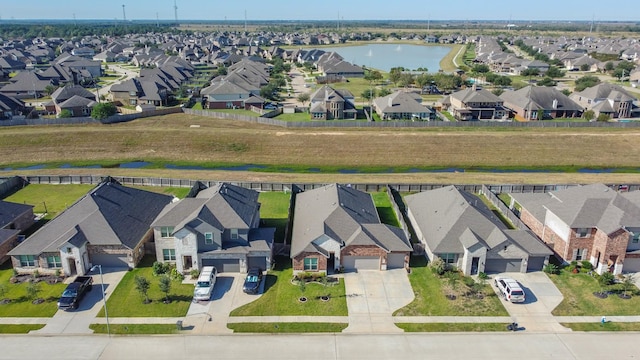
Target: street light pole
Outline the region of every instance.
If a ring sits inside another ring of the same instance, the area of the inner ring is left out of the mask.
[[[91,271],[95,271],[97,267],[98,271],[99,269],[100,276],[102,295],[104,308],[107,327],[108,335],[110,338],[110,328],[107,309],[107,305],[105,295],[104,285],[103,276],[101,265],[94,265],[91,269]]]

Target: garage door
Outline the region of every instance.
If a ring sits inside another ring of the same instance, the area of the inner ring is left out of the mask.
[[[387,269],[397,269],[404,268],[405,262],[405,254],[403,253],[389,253],[387,257]]]
[[[640,272],[640,258],[627,258],[624,260],[623,271],[626,272]]]
[[[487,262],[485,268],[485,273],[513,272],[520,272],[521,263],[521,259],[487,259]]]
[[[262,256],[258,256],[260,257],[249,257],[247,258],[248,268],[257,267],[261,269],[261,270],[265,270],[269,268],[269,267],[266,261],[266,257]]]
[[[202,259],[202,266],[215,266],[218,272],[240,272],[240,267],[238,259]]]
[[[129,267],[128,262],[127,255],[119,254],[105,254],[101,253],[99,254],[95,254],[91,255],[91,263],[94,265],[100,265],[103,267],[112,267],[116,268],[121,267]]]
[[[543,269],[544,265],[545,257],[530,257],[527,264],[527,271],[540,271]]]
[[[380,257],[374,256],[376,257],[345,256],[343,259],[343,265],[346,271],[363,270],[380,270]]]

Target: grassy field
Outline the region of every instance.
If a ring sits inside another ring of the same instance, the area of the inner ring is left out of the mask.
[[[396,323],[395,325],[407,332],[496,332],[507,331],[507,324],[499,323]]]
[[[173,334],[178,333],[176,324],[110,324],[109,328],[110,334],[127,335],[135,335],[164,334]],[[98,334],[106,334],[108,333],[106,324],[92,324],[88,327]]]
[[[326,287],[319,283],[308,283],[303,294],[299,287],[291,282],[293,272],[290,266],[291,260],[287,258],[276,258],[276,269],[269,271],[265,281],[265,292],[259,299],[232,311],[230,316],[291,316],[295,315],[312,316],[347,316],[347,309],[344,282],[341,281],[337,284]],[[321,301],[318,297],[330,294],[330,301]],[[308,299],[304,304],[297,300],[303,295]]]
[[[236,333],[327,333],[339,333],[349,325],[345,323],[231,323],[226,325]]]
[[[193,292],[193,285],[187,284],[182,284],[176,280],[172,282],[171,289],[169,296],[172,301],[168,304],[163,303],[164,295],[159,289],[158,282],[160,278],[152,276],[152,270],[151,266],[154,260],[152,256],[145,256],[141,263],[134,269],[128,272],[120,282],[107,301],[108,312],[110,317],[176,317],[185,316],[192,300]],[[142,295],[135,288],[135,276],[144,276],[151,284],[148,294],[152,303],[144,304]],[[104,309],[102,309],[98,316],[104,317]]]
[[[465,45],[457,44],[452,46],[450,51],[440,62],[440,67],[442,71],[447,72],[452,72],[458,69],[457,68],[454,63],[454,60],[458,54],[459,50]],[[460,66],[463,64],[462,58],[463,52],[461,52],[460,57],[456,60]]]
[[[485,295],[483,299],[472,297],[457,296],[456,300],[449,300],[446,295],[450,292],[445,290],[446,280],[433,274],[430,268],[426,266],[426,261],[422,258],[412,258],[411,266],[412,270],[409,278],[415,294],[415,298],[413,302],[395,312],[394,316],[506,316],[508,315],[502,304],[489,285],[485,285],[483,292]],[[459,282],[456,293],[459,293],[466,286]]]
[[[0,130],[0,152],[4,154],[1,167],[42,163],[58,164],[72,162],[88,164],[99,162],[114,163],[137,160],[161,163],[175,163],[204,164],[210,163],[259,164],[299,169],[317,166],[334,173],[344,168],[357,168],[370,172],[383,172],[390,168],[404,173],[413,168],[421,169],[451,167],[474,168],[481,172],[493,169],[544,169],[551,172],[575,171],[581,168],[596,167],[637,169],[636,157],[627,155],[640,152],[640,129],[521,129],[501,128],[481,129],[477,128],[453,129],[284,129],[263,125],[176,114],[108,125],[4,127]],[[201,128],[189,128],[193,124],[198,124]]]
[[[600,299],[592,294],[603,290],[594,277],[584,273],[574,274],[564,270],[558,275],[548,275],[564,296],[563,301],[553,310],[552,314],[556,316],[600,316],[604,314],[609,315],[638,315],[640,306],[640,293],[637,288],[633,288],[636,295],[629,299],[621,299],[615,293],[610,295],[604,299]],[[620,285],[616,284],[608,287],[604,290],[616,291],[620,291]]]

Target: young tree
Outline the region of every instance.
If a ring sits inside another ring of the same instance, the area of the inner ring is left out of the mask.
[[[166,275],[162,275],[159,279],[159,285],[160,291],[164,293],[165,295],[165,301],[169,303],[169,293],[171,290],[171,280],[169,276],[165,274]]]
[[[547,76],[553,78],[561,78],[561,77],[565,76],[565,72],[560,70],[557,66],[550,66],[548,71],[544,74]]]
[[[40,284],[41,283],[32,281],[27,284],[26,289],[27,297],[32,300],[35,300],[40,292],[41,292]]]
[[[598,77],[591,75],[587,75],[580,78],[576,79],[575,84],[575,91],[581,91],[585,89],[596,85],[600,83],[600,79]]]
[[[635,282],[634,275],[632,274],[628,274],[623,277],[623,278],[622,282],[621,282],[625,297],[626,296],[628,296],[628,292],[635,286]]]
[[[150,283],[149,282],[145,277],[141,276],[135,276],[135,287],[138,292],[144,297],[144,303],[149,303],[150,301],[148,297],[148,291],[150,287]]]
[[[580,71],[588,71],[590,67],[589,66],[588,64],[582,64],[580,67]]]
[[[376,95],[376,90],[374,89],[367,89],[361,93],[361,97],[366,100],[369,100],[375,97]]]
[[[302,93],[298,95],[297,100],[303,104],[304,107],[305,103],[309,101],[310,99],[310,95],[307,93]]]
[[[389,80],[396,86],[402,75],[403,68],[399,67],[394,67],[393,69],[392,67],[389,73]]]
[[[583,113],[583,118],[588,121],[590,121],[594,119],[595,118],[595,114],[593,110],[588,110]]]
[[[610,61],[605,64],[605,69],[606,71],[610,71],[614,70],[615,67],[613,62]]]
[[[599,122],[606,122],[610,120],[611,118],[608,114],[602,113],[598,115],[597,120]]]
[[[383,79],[383,76],[381,72],[377,70],[367,70],[367,72],[365,74],[364,79],[370,82],[375,82],[379,81]]]
[[[62,109],[58,115],[58,118],[71,118],[72,116],[72,114],[70,110],[66,109]]]
[[[390,90],[387,88],[383,88],[379,90],[378,91],[378,95],[379,97],[383,97],[391,94],[391,90]]]

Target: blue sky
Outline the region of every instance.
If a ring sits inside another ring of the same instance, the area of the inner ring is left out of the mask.
[[[348,20],[390,19],[433,20],[589,20],[594,19],[604,21],[618,20],[623,21],[639,21],[638,0],[618,0],[614,2],[603,2],[599,0],[443,0],[386,0],[382,1],[350,0],[323,0],[319,1],[297,0],[177,0],[179,19],[208,20],[239,20],[244,18],[245,9],[249,20],[321,20],[342,18]],[[108,1],[84,0],[1,0],[4,4],[0,5],[0,18],[5,19],[73,19],[74,15],[78,19],[122,19],[122,5],[125,5],[127,19],[156,19],[156,14],[161,19],[174,19],[173,0],[130,0]]]

